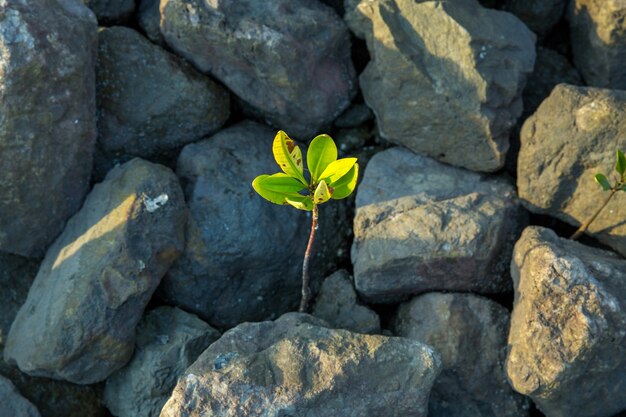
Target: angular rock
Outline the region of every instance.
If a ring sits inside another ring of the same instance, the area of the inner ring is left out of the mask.
[[[254,110],[262,119],[300,139],[309,140],[347,108],[357,89],[355,73],[351,59],[349,33],[343,22],[331,8],[317,1],[301,0],[278,0],[271,2],[252,0],[207,2],[203,0],[163,0],[160,5],[161,15],[161,31],[167,43],[178,53],[204,72],[209,73],[219,80]]]
[[[509,313],[503,306],[486,298],[470,294],[452,293],[431,293],[418,296],[400,306],[392,324],[394,335],[411,338],[433,347],[442,357],[443,371],[434,383],[429,402],[428,417],[516,417],[527,416],[529,411],[529,401],[512,390],[507,380],[505,369],[505,364],[509,323]]]
[[[614,172],[616,149],[626,150],[626,91],[579,87],[561,84],[556,87],[551,94],[540,106],[534,115],[525,122],[521,132],[517,180],[518,192],[523,204],[532,212],[551,215],[576,226],[587,220],[595,213],[607,196],[593,179],[598,171],[611,176]],[[587,233],[626,256],[626,224],[622,221],[626,216],[626,193],[617,193],[598,217],[591,223]]]
[[[571,43],[575,64],[588,85],[613,89],[626,89],[626,38],[626,2],[619,0],[571,0],[569,4],[567,13],[570,26]]]
[[[523,210],[517,200],[513,186],[504,178],[490,177],[442,164],[434,160],[397,147],[376,154],[369,162],[357,192],[352,253],[356,290],[365,301],[377,303],[398,302],[418,293],[437,290],[468,291],[483,293],[510,292],[511,284],[507,273],[511,250],[525,219]]]
[[[26,299],[11,327],[4,352],[5,360],[31,375],[61,379],[80,384],[89,384],[101,381],[129,360],[134,347],[135,327],[147,303],[167,269],[182,250],[184,243],[184,227],[186,216],[183,193],[176,177],[169,169],[138,159],[111,170],[105,181],[95,186],[79,212],[69,220],[64,231],[49,249]]]
[[[564,12],[568,0],[505,0],[503,8],[517,16],[523,22],[533,31],[540,36],[546,35],[561,18]]]
[[[626,409],[626,334],[626,261],[611,252],[585,246],[577,242],[557,237],[551,230],[539,227],[528,227],[516,245],[511,270],[515,284],[515,297],[508,343],[507,373],[514,389],[531,397],[540,410],[550,417],[611,417]]]
[[[0,411],[0,417],[41,417],[36,407],[22,396],[20,394],[10,380],[5,378],[0,375],[0,402],[1,406]]]
[[[375,3],[366,2],[371,7],[359,7],[371,21],[371,30],[365,35],[372,60],[359,78],[365,101],[375,112],[381,137],[447,163],[476,171],[491,172],[502,168],[509,144],[508,137],[522,111],[522,93],[527,75],[532,71],[535,59],[534,34],[511,14],[481,7],[474,2],[458,1],[416,3],[412,0],[383,0]]]
[[[226,90],[176,57],[150,42],[137,32],[127,27],[110,27],[99,30],[99,48],[97,74],[98,134],[98,146],[113,159],[122,155],[131,155],[149,159],[159,155],[170,154],[187,143],[196,141],[218,129],[229,116],[229,96]]]
[[[42,257],[46,249],[62,230],[67,219],[79,209],[88,190],[96,132],[95,107],[95,65],[97,34],[97,23],[93,13],[78,0],[3,0],[0,12],[0,157],[2,164],[0,180],[0,250],[31,257]]]
[[[346,329],[354,332],[375,334],[381,332],[380,319],[378,315],[372,310],[358,303],[356,293],[353,286],[352,280],[347,271],[343,270],[339,270],[328,277],[323,282],[319,293],[315,301],[312,315],[324,320],[334,328]]]
[[[134,0],[82,0],[95,14],[100,24],[118,24],[126,22],[132,15],[135,9],[135,4]]]
[[[309,417],[336,416],[355,417],[359,416],[384,417],[426,416],[428,396],[441,364],[438,354],[426,345],[408,339],[358,334],[343,330],[326,329],[324,322],[304,314],[292,313],[283,316],[274,322],[244,323],[226,333],[206,350],[181,378],[172,396],[163,409],[160,417],[205,416],[305,416]]]
[[[140,0],[137,12],[137,22],[145,34],[147,38],[157,45],[165,45],[165,41],[160,30],[160,12],[159,10],[160,0]]]
[[[107,379],[104,400],[107,407],[116,417],[145,417],[158,416],[176,385],[176,381],[209,345],[220,337],[220,333],[195,316],[178,309],[170,307],[159,307],[143,317],[138,326],[135,352],[131,361],[123,368],[116,372]]]

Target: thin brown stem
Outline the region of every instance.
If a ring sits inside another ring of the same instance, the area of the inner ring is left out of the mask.
[[[600,208],[596,212],[592,217],[582,224],[570,238],[570,239],[575,240],[587,230],[587,229],[600,213],[606,206],[614,195],[618,190],[617,188],[612,188],[610,194]]]
[[[302,276],[302,295],[299,308],[299,312],[306,312],[311,297],[311,293],[309,287],[309,261],[312,251],[313,244],[318,221],[318,209],[317,204],[313,204],[312,215],[312,224],[308,244],[304,256]]]

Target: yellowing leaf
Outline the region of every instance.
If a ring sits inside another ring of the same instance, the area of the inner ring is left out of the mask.
[[[287,204],[286,199],[287,197],[294,198],[300,197],[300,195],[296,193],[285,192],[281,191],[277,191],[267,187],[267,180],[270,176],[264,174],[256,177],[252,183],[252,186],[259,195],[272,203],[282,205]],[[271,186],[271,180],[270,183]]]
[[[357,161],[357,158],[344,158],[331,162],[319,177],[325,180],[330,187],[333,187],[335,182],[336,182],[349,172]]]
[[[321,177],[321,175],[328,166],[330,164],[337,159],[337,149],[335,144],[331,137],[325,134],[314,137],[307,151],[307,165],[311,175],[311,182],[315,185]]]
[[[333,184],[334,186],[334,190],[332,196],[333,199],[342,199],[348,196],[353,192],[356,187],[358,176],[358,163],[355,163],[350,170],[346,174]]]
[[[308,196],[303,196],[301,195],[297,197],[293,196],[286,197],[286,201],[287,203],[298,209],[306,211],[311,211],[313,206],[310,195]]]
[[[308,185],[303,175],[303,167],[302,154],[300,149],[291,138],[289,138],[285,132],[281,130],[276,135],[274,139],[272,148],[275,160],[282,170],[288,175],[296,179],[305,185]]]
[[[323,180],[321,181],[320,181],[315,191],[314,195],[313,200],[315,204],[319,204],[323,203],[327,201],[331,198],[331,194],[325,181]]]

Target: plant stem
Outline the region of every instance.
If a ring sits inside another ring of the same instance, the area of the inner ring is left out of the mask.
[[[570,238],[572,240],[576,240],[579,236],[583,234],[600,213],[606,206],[613,196],[618,190],[617,188],[612,188],[610,194],[601,207],[597,210],[595,214],[579,227],[576,231]]]
[[[299,312],[306,312],[311,295],[309,287],[309,281],[310,281],[308,268],[314,240],[317,227],[318,217],[318,209],[317,204],[313,204],[312,215],[312,224],[308,243],[304,257],[302,275],[302,295],[299,310]]]

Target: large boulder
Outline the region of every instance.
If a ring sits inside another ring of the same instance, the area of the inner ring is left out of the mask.
[[[585,246],[577,242],[557,237],[551,230],[539,227],[528,227],[516,245],[511,270],[515,284],[515,297],[508,343],[507,373],[514,389],[531,397],[540,410],[550,417],[610,417],[626,409],[626,294],[626,261],[611,252]]]
[[[503,178],[490,177],[444,164],[402,148],[392,148],[375,155],[368,164],[362,181],[357,191],[352,254],[356,290],[366,301],[381,303],[402,301],[414,294],[436,290],[469,291],[483,293],[510,292],[511,286],[508,270],[511,250],[524,221],[524,212],[517,200],[513,185]]]
[[[40,417],[40,414],[36,407],[26,399],[22,397],[10,380],[0,375],[0,402],[1,406],[0,411],[0,417]]]
[[[182,190],[175,175],[167,168],[138,159],[134,159],[110,172],[105,181],[95,186],[81,210],[69,220],[64,231],[49,249],[26,299],[11,327],[4,352],[5,360],[18,365],[21,370],[31,375],[61,379],[80,384],[89,384],[101,381],[129,360],[134,348],[135,328],[148,301],[168,268],[183,249],[186,212]]]
[[[78,0],[4,0],[0,9],[0,115],[0,196],[0,250],[25,256],[42,257],[46,249],[62,230],[67,219],[79,209],[88,190],[96,132],[95,89],[95,68],[97,33],[97,23],[94,14]]]
[[[521,144],[518,161],[517,183],[519,196],[526,207],[535,213],[551,215],[576,226],[586,221],[597,211],[608,196],[594,181],[594,175],[600,171],[611,177],[614,171],[616,149],[626,150],[626,91],[579,87],[561,84],[557,86],[532,116],[525,122],[521,132]],[[626,216],[626,192],[615,195],[603,211],[588,228],[589,234],[626,256],[626,224],[622,221]]]
[[[157,417],[176,385],[177,380],[184,372],[210,344],[219,338],[220,333],[195,316],[176,308],[164,306],[153,310],[143,317],[137,328],[136,348],[132,360],[123,368],[117,371],[107,379],[104,394],[104,401],[108,409],[117,417]]]
[[[508,13],[484,8],[473,1],[447,1],[381,0],[376,2],[364,1],[357,8],[370,20],[369,29],[364,31],[372,60],[359,78],[364,98],[376,115],[381,136],[390,141],[447,163],[477,171],[490,172],[500,169],[504,164],[510,132],[522,111],[522,93],[527,75],[532,71],[535,59],[534,35],[519,19]]]
[[[349,104],[357,89],[354,67],[351,60],[349,32],[340,17],[329,7],[317,1],[303,0],[277,0],[270,2],[254,0],[227,1],[181,0],[161,0],[161,33],[170,47],[201,70],[214,76],[245,102],[261,118],[301,139],[309,140],[341,113]]]
[[[434,383],[429,402],[429,417],[514,417],[529,416],[529,401],[515,392],[508,383],[504,365],[507,351],[507,334],[509,326],[509,313],[504,307],[493,301],[483,297],[470,294],[450,293],[429,293],[416,297],[400,306],[392,323],[393,333],[398,336],[411,338],[431,346],[442,356],[442,373]]]
[[[441,364],[439,356],[428,346],[409,339],[367,335],[326,328],[323,321],[303,314],[290,313],[273,322],[245,323],[229,331],[207,349],[179,380],[177,387],[162,411],[161,417],[244,417],[261,416],[354,417],[360,416],[381,417],[425,417],[430,389],[439,372]]]
[[[570,25],[572,51],[576,66],[583,76],[588,85],[613,89],[626,89],[626,38],[626,3],[621,0],[571,0],[569,4],[567,15]]]

